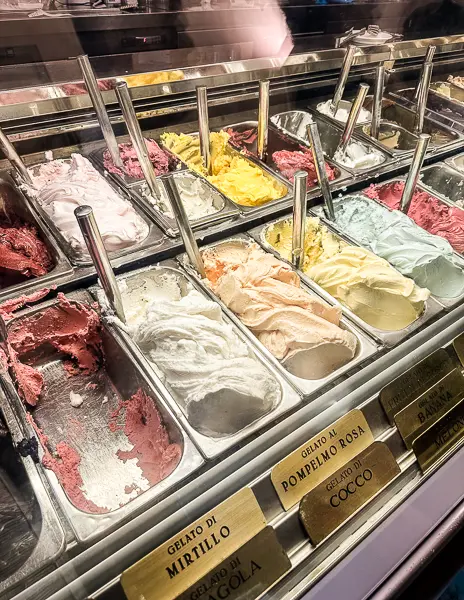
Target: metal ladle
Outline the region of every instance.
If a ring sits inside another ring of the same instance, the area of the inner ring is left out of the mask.
[[[24,181],[31,186],[34,187],[34,184],[30,175],[24,163],[6,134],[0,126],[0,144],[5,155],[21,178]]]
[[[340,150],[344,155],[351,139],[353,133],[369,89],[369,85],[361,83],[358,89],[358,92],[356,97],[352,104],[350,112],[342,135],[339,144],[337,151]]]
[[[114,164],[119,168],[123,170],[123,163],[119,152],[119,148],[101,93],[99,89],[97,80],[87,55],[82,55],[77,57],[77,61],[80,67],[86,87],[96,113],[105,141]]]
[[[308,175],[306,171],[296,171],[294,176],[293,203],[292,249],[292,263],[299,270],[304,262],[304,249],[307,203],[307,185]]]
[[[422,166],[430,140],[431,136],[427,134],[420,134],[416,147],[409,172],[406,180],[405,185],[400,203],[400,207],[401,211],[407,214],[416,188]]]
[[[268,137],[269,106],[269,80],[265,80],[259,82],[259,97],[258,120],[257,150],[259,159],[263,161],[267,153]]]
[[[207,88],[204,86],[198,86],[196,89],[197,101],[198,121],[199,129],[200,149],[201,155],[203,159],[204,165],[208,175],[211,175],[211,163],[210,140],[209,119],[208,115],[207,94]]]
[[[370,133],[373,138],[379,140],[382,106],[385,83],[385,65],[383,62],[377,66],[375,79],[374,90],[373,104],[371,128]]]
[[[331,110],[333,115],[335,116],[343,96],[344,91],[350,70],[352,65],[354,61],[355,55],[357,49],[355,45],[350,45],[347,49],[344,57],[340,74],[335,89],[333,98],[331,102]]]
[[[119,319],[124,323],[126,322],[120,290],[104,245],[92,208],[87,205],[83,205],[76,208],[74,212],[86,244],[107,298],[110,305]]]
[[[333,221],[335,219],[335,215],[332,196],[328,179],[325,167],[325,161],[319,134],[317,124],[313,122],[308,125],[307,130],[308,137],[310,141],[317,177],[324,201],[324,210],[328,218]]]

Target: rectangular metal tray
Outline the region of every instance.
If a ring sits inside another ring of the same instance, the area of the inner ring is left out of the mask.
[[[463,176],[464,178],[464,153],[461,153],[446,159],[445,162],[447,164],[458,171],[462,178]]]
[[[313,290],[331,304],[340,306],[345,316],[355,323],[368,334],[383,345],[387,347],[392,347],[398,344],[433,318],[442,310],[442,307],[432,299],[426,301],[423,313],[412,323],[407,327],[398,331],[391,331],[381,330],[368,324],[355,314],[349,308],[338,301],[315,282],[303,271],[295,269],[301,279],[309,288]],[[282,258],[266,239],[266,233],[270,226],[285,220],[290,217],[282,217],[274,221],[257,227],[248,233],[264,248],[289,264],[291,263]],[[327,223],[325,223],[326,227],[335,235],[351,245],[354,245],[345,236],[341,235]]]
[[[446,99],[454,106],[459,106],[464,109],[464,89],[461,88],[448,81],[433,81],[430,86],[430,92]],[[439,88],[443,87],[449,92],[449,96],[442,93]]]
[[[292,197],[292,185],[285,179],[275,173],[264,164],[260,163],[259,167],[269,178],[285,188],[285,194],[280,198],[266,202],[257,206],[245,206],[236,202],[218,190],[224,197],[236,207],[241,213],[246,214],[255,213],[270,207],[279,207],[282,205]],[[235,149],[229,144],[228,148],[231,154],[239,156],[255,166],[257,163]],[[198,132],[188,134],[194,137],[198,137]],[[181,162],[184,168],[188,169],[188,165],[182,161]],[[197,175],[206,180],[206,177],[200,174]],[[161,146],[168,150],[164,145]]]
[[[4,381],[9,378],[8,374],[0,368],[1,379],[0,402],[0,412],[4,415],[10,434],[5,438],[0,438],[0,529],[2,533],[2,541],[0,553],[0,594],[4,597],[11,597],[12,589],[42,569],[52,564],[64,551],[65,536],[57,515],[43,484],[32,458],[28,456],[22,458],[15,447],[24,437],[15,416],[6,401]]]
[[[459,124],[461,128],[464,124],[464,105],[459,104],[452,101],[444,96],[437,93],[432,89],[430,89],[427,101],[427,111],[430,111],[432,117],[439,121],[442,121],[449,126],[454,125],[455,120]],[[404,88],[389,93],[389,96],[405,103],[410,106],[415,106],[413,99],[415,92],[415,88]]]
[[[108,179],[108,182],[117,194],[130,203],[134,209],[145,222],[149,228],[149,232],[146,238],[141,242],[117,252],[109,252],[110,261],[142,250],[153,249],[162,244],[165,239],[163,234],[153,222],[150,218],[137,204],[133,202],[129,194],[121,187],[117,185],[113,179]],[[59,242],[61,247],[73,265],[83,267],[93,265],[91,258],[88,254],[79,254],[69,243],[50,217],[37,201],[28,194],[18,176],[14,173],[12,173],[16,184],[24,194],[30,205],[36,209],[41,218]],[[26,158],[25,162],[28,167],[39,165],[47,161],[27,160]],[[63,160],[69,159],[64,157]]]
[[[50,449],[64,439],[72,447],[78,449],[81,460],[79,471],[87,492],[87,498],[99,506],[109,509],[103,513],[89,513],[79,509],[72,502],[54,472],[45,468],[42,468],[78,540],[86,543],[101,536],[154,503],[157,498],[170,492],[178,484],[201,466],[204,461],[194,445],[134,359],[118,341],[107,326],[102,321],[102,335],[105,363],[96,373],[90,375],[80,374],[70,377],[63,367],[63,357],[51,347],[42,347],[39,355],[28,356],[44,376],[45,387],[38,404],[33,411],[34,421],[49,439]],[[118,450],[130,450],[132,446],[122,430],[110,431],[109,421],[120,400],[127,400],[140,389],[143,390],[156,405],[172,442],[179,444],[182,454],[179,464],[166,478],[137,495],[133,486],[142,486],[140,469],[131,461],[124,462],[115,455]],[[28,412],[13,385],[8,391],[8,397],[21,421],[21,425],[29,437],[37,435],[28,418]],[[56,300],[21,312],[7,323],[7,330],[21,322],[24,317],[36,315],[48,307],[57,304]],[[84,402],[78,409],[70,406],[70,391],[74,389],[84,396]],[[39,456],[43,457],[43,449],[39,441]],[[92,297],[87,293],[88,302],[93,302]]]
[[[145,179],[142,177],[141,179],[127,175],[123,170],[121,174],[117,173],[111,173],[104,167],[104,153],[108,147],[105,144],[93,151],[88,156],[89,160],[96,166],[100,172],[106,172],[109,176],[110,174],[121,188],[128,188],[134,185],[143,183]],[[163,149],[166,152],[172,157],[172,161],[177,163],[174,168],[169,171],[174,173],[183,169],[184,167],[177,157],[176,157],[170,152]],[[130,143],[130,137],[123,137],[118,140],[119,143]],[[153,136],[145,135],[145,139],[152,139],[159,144],[159,140],[154,140]]]
[[[213,458],[237,445],[251,435],[256,433],[301,403],[301,398],[298,394],[272,365],[268,363],[252,345],[251,348],[255,357],[276,379],[281,389],[281,399],[279,404],[271,411],[236,433],[225,437],[210,437],[198,431],[189,421],[185,413],[175,398],[160,368],[156,368],[148,359],[126,330],[118,321],[110,317],[108,321],[108,326],[116,331],[119,338],[143,370],[146,376],[166,402],[205,456],[209,458]],[[148,278],[156,278],[167,272],[175,275],[178,279],[180,288],[184,294],[194,288],[209,299],[200,285],[178,268],[178,264],[172,260],[162,262],[156,266],[147,267],[118,277],[118,281],[124,281],[126,285],[137,287]],[[224,321],[232,326],[235,332],[243,342],[250,346],[248,339],[242,332],[241,328],[237,328],[225,312],[223,316]],[[96,299],[101,298],[101,288],[93,287],[89,290]]]
[[[437,197],[448,204],[456,204],[459,208],[464,209],[464,173],[461,173],[451,166],[443,162],[438,162],[421,170],[419,183],[421,188],[424,188]]]
[[[321,141],[322,148],[325,155],[329,157],[333,163],[349,173],[356,175],[375,172],[390,162],[394,160],[392,154],[382,149],[374,148],[384,156],[384,162],[373,167],[363,168],[357,169],[343,165],[333,158],[339,144],[343,130],[338,126],[322,118],[319,113],[299,110],[293,110],[276,114],[271,117],[271,121],[280,131],[302,143],[309,146],[309,140],[307,134],[307,127],[312,120],[317,123]],[[364,145],[368,149],[373,149],[372,144],[368,143],[363,139],[358,139],[358,135],[354,134],[352,140]]]
[[[9,297],[25,293],[34,288],[51,285],[64,276],[72,274],[73,268],[51,234],[42,224],[35,211],[34,206],[30,206],[23,194],[15,187],[14,182],[8,172],[2,171],[0,175],[0,216],[7,220],[17,216],[21,221],[31,224],[37,229],[40,239],[45,243],[53,261],[53,267],[48,273],[42,276],[29,278],[18,274],[16,282],[12,281],[10,285],[0,289],[0,300]]]
[[[405,106],[399,104],[393,100],[388,98],[384,98],[382,104],[381,123],[386,122],[392,124],[397,124],[417,140],[418,136],[414,133],[415,111]],[[462,134],[449,128],[443,124],[428,117],[424,117],[423,133],[431,134],[430,145],[431,149],[443,148],[453,145],[463,139]],[[381,144],[369,135],[369,128],[363,127],[361,130],[363,134],[370,139],[373,144]],[[366,107],[370,107],[373,101],[372,97],[369,97],[366,103]],[[412,141],[412,137],[409,138],[408,145]]]
[[[379,350],[376,344],[354,325],[342,316],[340,323],[341,328],[349,331],[355,335],[358,341],[356,354],[350,362],[336,370],[325,378],[314,380],[300,378],[288,372],[285,368],[240,320],[214,293],[205,283],[190,263],[186,254],[182,254],[176,258],[187,272],[191,274],[206,293],[210,297],[220,304],[223,310],[244,334],[247,338],[275,367],[305,398],[309,398],[323,388],[335,382],[338,378],[359,367],[363,362],[377,354]],[[234,236],[213,244],[205,246],[201,250],[215,247],[232,242],[238,244],[249,244],[254,241],[247,235],[242,234]],[[302,282],[301,287],[312,297],[318,295]]]
[[[332,222],[327,219],[322,206],[311,207],[309,212],[324,221],[324,224],[328,225],[345,239],[353,245],[360,245],[358,242],[342,231]],[[430,296],[431,299],[436,301],[438,304],[447,309],[453,308],[461,304],[464,299],[464,294],[455,298],[444,298],[433,295]],[[458,253],[454,252],[456,261],[464,270],[464,258]],[[382,186],[397,181],[404,181],[404,178],[398,177],[382,182]],[[388,207],[374,199],[371,200],[390,210]],[[361,190],[355,193],[363,195],[363,190]],[[433,310],[434,314],[439,311]],[[418,185],[419,189],[421,187],[419,183]]]
[[[166,214],[159,210],[155,204],[151,202],[147,196],[148,190],[148,186],[142,182],[135,180],[135,183],[128,184],[124,182],[123,178],[116,174],[112,174],[105,170],[101,156],[102,150],[97,150],[90,154],[89,157],[95,166],[106,178],[114,180],[118,185],[122,185],[130,196],[143,210],[147,214],[156,222],[166,235],[173,237],[179,236],[179,230],[175,218]],[[176,181],[185,178],[191,178],[198,179],[202,187],[206,188],[213,197],[213,203],[218,212],[194,220],[190,220],[193,230],[200,229],[219,224],[224,221],[236,218],[239,214],[238,208],[204,178],[193,172],[185,169],[182,169],[174,172],[174,177]],[[163,184],[163,176],[157,179],[161,187]]]
[[[267,152],[263,161],[259,160],[257,154],[257,140],[252,144],[247,144],[245,152],[248,157],[260,166],[264,164],[276,175],[281,178],[288,184],[292,184],[279,170],[272,158],[273,152],[285,150],[293,152],[298,151],[307,151],[309,147],[309,143],[299,141],[289,136],[281,130],[271,125],[268,126],[268,137]],[[351,178],[351,174],[344,167],[333,161],[330,154],[326,153],[327,155],[326,162],[334,169],[335,177],[331,183],[335,184]],[[253,129],[257,131],[258,125],[258,121],[249,121],[236,123],[229,125],[225,129],[231,128],[239,132],[243,132]],[[307,191],[311,192],[318,188],[318,182],[307,182],[313,185],[308,185]]]

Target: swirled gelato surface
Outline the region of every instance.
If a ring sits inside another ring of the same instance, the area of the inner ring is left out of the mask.
[[[402,329],[414,322],[423,311],[425,301],[430,295],[428,290],[420,288],[410,279],[402,275],[385,260],[362,248],[349,245],[330,231],[316,218],[307,217],[306,222],[303,270],[312,279],[335,298],[351,309],[354,313],[371,326],[384,330],[395,331]],[[286,219],[270,226],[265,232],[265,240],[275,248],[284,259],[291,260],[292,242],[292,219]]]
[[[226,131],[210,133],[211,151],[211,175],[207,174],[200,151],[199,138],[182,134],[168,133],[163,134],[161,138],[164,145],[188,165],[192,169],[207,177],[208,181],[233,201],[244,206],[259,206],[267,202],[284,197],[287,192],[286,187],[277,180],[272,178],[260,168],[256,166],[232,150],[228,145],[229,135]]]
[[[330,306],[301,287],[299,277],[288,265],[262,250],[257,244],[232,240],[204,251],[203,255],[208,284],[217,295],[257,337],[262,344],[294,375],[307,379],[319,379],[327,376],[335,370],[349,362],[354,357],[357,347],[357,339],[352,333],[340,327],[341,310]]]
[[[445,239],[431,234],[417,226],[408,216],[399,211],[387,209],[362,194],[334,199],[335,222],[342,231],[375,254],[385,259],[401,273],[412,279],[420,286],[429,289],[432,294],[445,298],[454,298],[464,293],[464,272],[460,266],[450,244]]]
[[[224,321],[219,305],[192,288],[182,290],[175,272],[153,272],[147,274],[137,286],[122,286],[122,297],[130,335],[166,383],[191,424],[200,432],[211,437],[222,437],[234,434],[274,409],[281,401],[281,390],[278,382],[262,363],[258,361],[245,342],[237,335],[232,326]]]
[[[418,225],[430,233],[445,238],[457,252],[464,253],[464,209],[448,205],[430,194],[417,188],[415,191],[407,213],[410,218]],[[405,184],[401,181],[379,185],[372,185],[364,192],[371,198],[377,199],[392,209],[399,209]]]
[[[24,185],[29,195],[38,202],[70,245],[78,254],[87,256],[86,246],[74,213],[76,207],[82,205],[91,205],[106,249],[110,252],[117,252],[141,242],[146,238],[149,232],[148,225],[129,202],[118,195],[106,180],[96,170],[86,158],[78,154],[72,154],[70,160],[54,160],[28,169],[35,187]]]

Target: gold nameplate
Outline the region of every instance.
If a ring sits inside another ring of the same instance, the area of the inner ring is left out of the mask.
[[[457,446],[464,436],[464,399],[461,399],[459,403],[452,408],[443,410],[441,418],[434,423],[420,436],[413,441],[412,447],[421,468],[424,472],[432,467],[450,450]]]
[[[394,425],[394,416],[416,398],[425,392],[437,381],[441,379],[457,366],[445,349],[439,349],[383,388],[380,393],[380,401],[391,425]]]
[[[464,334],[462,334],[458,336],[458,337],[454,339],[453,344],[454,349],[457,355],[462,366],[464,366]]]
[[[395,423],[408,449],[412,449],[412,443],[414,438],[419,436],[429,425],[435,421],[442,410],[454,406],[464,395],[464,377],[459,369],[455,369],[447,375],[418,398],[398,413],[395,416]]]
[[[375,442],[319,485],[304,497],[300,505],[300,517],[307,532],[313,544],[318,544],[329,535],[400,473],[400,469],[394,457],[388,447],[382,442]]]
[[[268,526],[236,552],[232,554],[225,560],[178,597],[177,600],[256,600],[263,594],[291,568],[291,563],[287,555],[279,543],[273,528]]]
[[[293,506],[299,502],[301,498],[349,460],[371,444],[374,439],[364,415],[360,409],[354,409],[315,436],[289,455],[273,468],[271,474],[271,480],[285,510],[289,510]]]
[[[253,537],[266,526],[266,521],[252,490],[248,488],[244,488],[209,512],[123,572],[121,579],[122,586],[126,595],[129,600],[173,600]]]

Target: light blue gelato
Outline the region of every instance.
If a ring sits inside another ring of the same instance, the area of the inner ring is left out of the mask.
[[[454,298],[464,293],[464,272],[450,244],[443,238],[430,234],[416,225],[408,216],[397,210],[392,211],[361,195],[354,195],[334,199],[335,221],[340,230],[377,255],[385,259],[404,275],[413,279],[419,286],[428,288],[433,295],[445,298]]]

